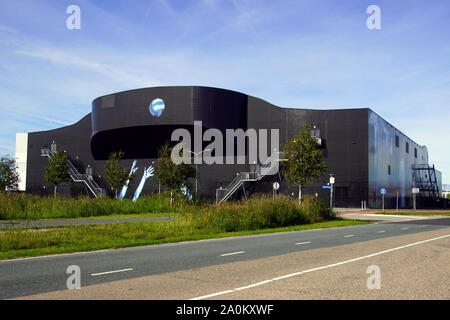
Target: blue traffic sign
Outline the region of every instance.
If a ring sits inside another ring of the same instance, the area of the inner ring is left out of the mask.
[[[323,189],[331,189],[331,186],[322,186]]]
[[[386,194],[387,192],[388,191],[384,188],[381,188],[380,190],[380,194]]]

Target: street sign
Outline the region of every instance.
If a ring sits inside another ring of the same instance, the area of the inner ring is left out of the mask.
[[[277,182],[274,182],[273,184],[273,188],[274,190],[278,190],[280,186],[281,185]]]
[[[387,191],[385,188],[381,188],[380,190],[380,194],[384,195],[385,193],[386,195]]]
[[[420,189],[418,188],[412,188],[412,193],[414,194],[418,194],[420,191]]]
[[[323,189],[331,189],[331,186],[322,186]]]
[[[330,184],[334,184],[335,182],[335,177],[330,177],[330,181],[329,179]]]

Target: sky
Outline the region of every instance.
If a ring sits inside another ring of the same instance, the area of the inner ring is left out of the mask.
[[[172,0],[48,0],[0,0],[0,154],[15,154],[15,132],[29,132],[52,129],[74,123],[90,112],[92,100],[99,96],[115,92],[144,87],[178,85],[202,85],[231,89],[261,98],[278,106],[319,109],[342,108],[370,108],[418,143],[427,146],[431,162],[443,173],[443,183],[450,184],[450,4],[449,0],[351,0]],[[65,26],[69,15],[66,11],[69,5],[78,5],[81,11],[81,29],[72,31]],[[381,29],[368,30],[366,22],[370,15],[366,11],[370,4],[380,7]]]

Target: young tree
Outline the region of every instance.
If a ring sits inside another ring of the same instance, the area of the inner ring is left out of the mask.
[[[312,183],[313,179],[318,178],[327,171],[327,165],[323,158],[323,153],[318,147],[316,138],[312,137],[310,133],[311,128],[309,126],[305,126],[301,131],[283,146],[283,152],[287,161],[283,162],[283,173],[289,184],[298,186],[299,190],[299,194],[298,198],[300,203],[302,199],[302,191],[305,184]]]
[[[18,188],[19,176],[17,172],[17,168],[15,160],[8,155],[0,157],[0,192],[12,191],[16,191]]]
[[[187,180],[195,177],[195,169],[192,165],[184,164],[180,164],[176,165],[171,158],[171,153],[173,148],[167,143],[161,147],[158,152],[158,158],[155,165],[155,172],[157,176],[159,182],[169,190],[171,195],[171,203],[173,203],[173,192],[180,192],[181,188],[191,188],[191,183]]]
[[[134,173],[130,175],[129,173],[129,169],[124,167],[120,166],[120,160],[124,157],[124,152],[118,151],[119,152],[114,152],[110,154],[108,159],[105,165],[105,169],[104,174],[105,174],[105,178],[108,183],[115,192],[115,197],[118,198],[118,191],[128,180],[132,181],[136,175]]]
[[[67,154],[62,151],[56,151],[53,156],[49,160],[49,166],[45,167],[45,180],[50,183],[54,184],[54,196],[56,197],[58,185],[62,183],[70,180],[70,175],[68,170],[67,163],[68,158]]]

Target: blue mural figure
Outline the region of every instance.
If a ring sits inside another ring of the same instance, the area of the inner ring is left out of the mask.
[[[181,191],[184,196],[189,200],[192,200],[192,195],[190,191],[184,183],[181,188]]]
[[[136,201],[139,197],[141,193],[146,181],[149,177],[153,176],[154,168],[151,166],[147,168],[144,167],[144,172],[140,182],[135,192],[133,199],[133,201]]]
[[[125,197],[130,181],[130,179],[128,179],[125,184],[122,188],[120,193],[118,197],[119,199],[123,199]],[[136,167],[137,161],[138,160],[134,160],[132,164],[131,171],[130,169],[129,178],[133,174],[138,170],[138,167]]]

